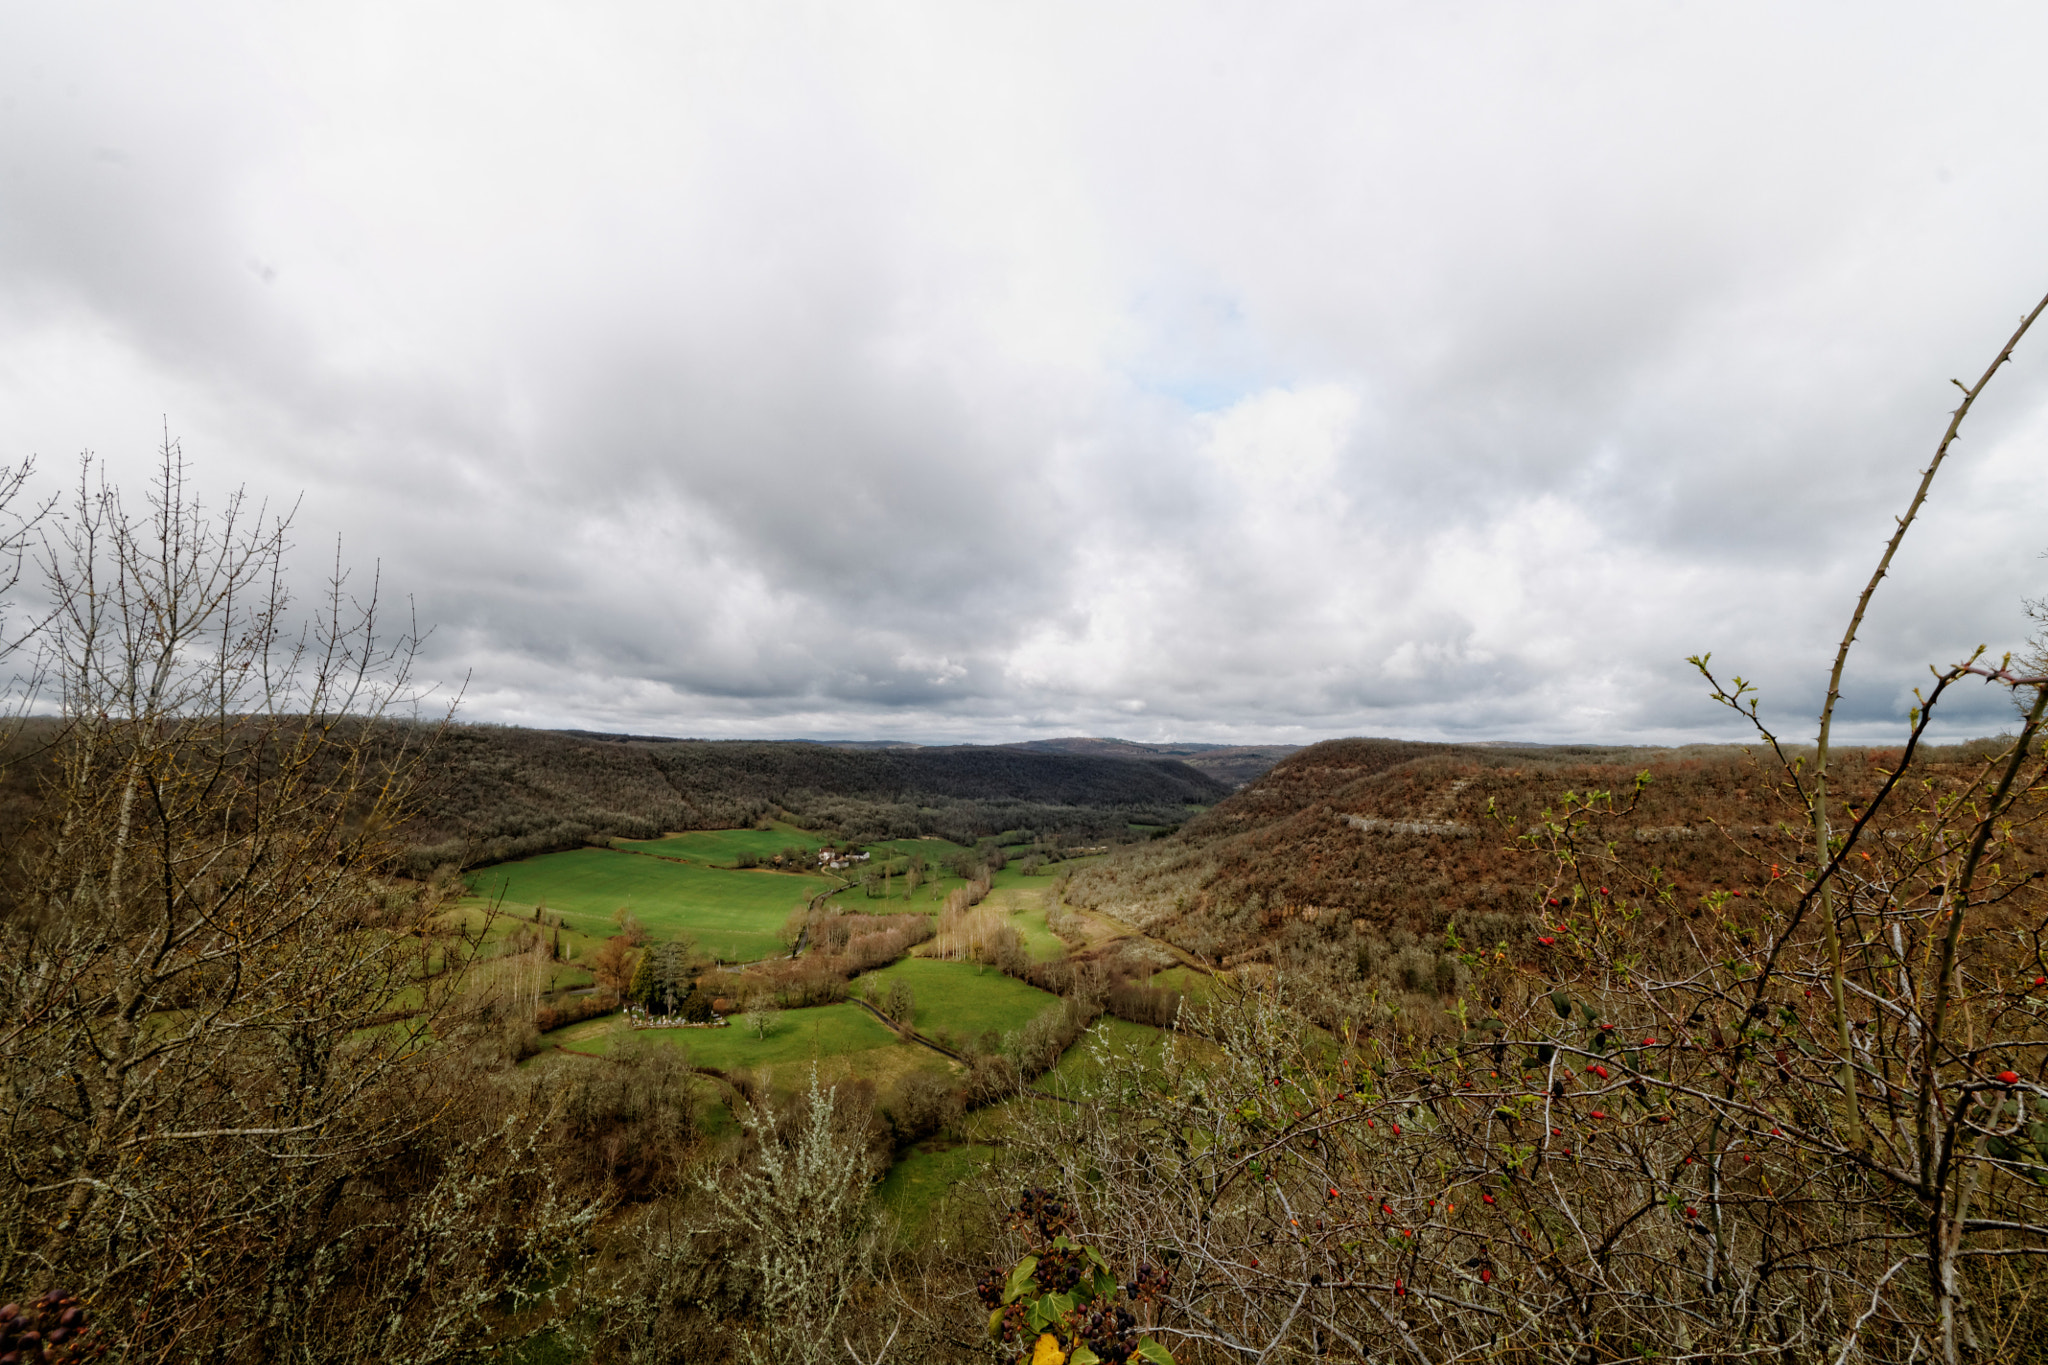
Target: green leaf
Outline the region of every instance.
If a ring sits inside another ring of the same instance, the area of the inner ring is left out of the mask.
[[[1084,1251],[1088,1258],[1097,1266],[1105,1270],[1109,1267],[1104,1258],[1092,1247],[1087,1247]]]
[[[1043,1329],[1057,1322],[1075,1307],[1074,1297],[1070,1294],[1047,1294],[1038,1299],[1031,1310],[1034,1326]]]
[[[1067,1365],[1100,1365],[1101,1358],[1093,1352],[1091,1348],[1084,1343],[1077,1343],[1067,1358]]]
[[[1003,1303],[1007,1304],[1014,1301],[1028,1291],[1035,1288],[1034,1274],[1039,1259],[1034,1256],[1026,1256],[1012,1271],[1006,1284]]]
[[[1553,990],[1549,995],[1549,999],[1555,1011],[1561,1019],[1569,1019],[1571,1010],[1571,1000],[1569,996],[1561,987]]]
[[[988,1333],[992,1338],[998,1335],[1004,1312],[1003,1308],[999,1307],[991,1312],[988,1324]]]
[[[1167,1349],[1149,1337],[1141,1338],[1136,1353],[1157,1365],[1176,1365],[1173,1357]]]

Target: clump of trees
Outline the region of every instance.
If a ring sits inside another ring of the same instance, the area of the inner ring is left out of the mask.
[[[14,754],[13,782],[34,792],[3,851],[0,987],[0,1284],[21,1300],[48,1288],[90,1294],[96,1340],[122,1358],[452,1359],[508,1334],[507,1306],[536,1304],[535,1276],[581,1246],[598,1199],[563,1180],[547,1158],[549,1101],[489,1083],[499,1030],[522,1002],[462,986],[479,944],[444,920],[435,888],[386,881],[430,728],[412,724],[411,623],[389,634],[373,585],[357,594],[340,572],[307,611],[282,586],[289,525],[233,497],[209,514],[186,486],[183,458],[168,441],[142,510],[84,466],[61,520],[20,517],[10,549],[32,564],[45,610],[8,643],[22,669],[14,700],[55,711]],[[0,492],[21,496],[20,470]]]

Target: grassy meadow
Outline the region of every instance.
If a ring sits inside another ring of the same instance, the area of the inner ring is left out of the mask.
[[[474,895],[499,902],[514,917],[540,906],[561,916],[565,928],[601,938],[612,932],[613,916],[621,909],[630,911],[657,940],[688,934],[706,952],[726,961],[756,960],[783,950],[778,935],[788,915],[834,884],[818,876],[753,870],[737,871],[588,847],[480,869],[466,878]]]
[[[884,992],[898,979],[906,983],[914,994],[916,1030],[936,1038],[949,1034],[958,1039],[973,1039],[992,1031],[998,1035],[1021,1028],[1035,1015],[1058,1003],[1057,997],[980,964],[911,957],[860,978],[862,987],[871,980]]]
[[[794,846],[814,855],[824,842],[818,834],[783,823],[778,823],[768,828],[684,832],[650,840],[616,839],[614,847],[638,853],[730,867],[743,855],[766,860]]]
[[[743,964],[786,952],[780,935],[790,914],[822,894],[845,914],[937,913],[963,880],[940,867],[964,847],[938,838],[898,839],[867,845],[873,859],[847,878],[736,867],[792,848],[815,849],[825,840],[791,826],[684,833],[542,855],[480,869],[466,878],[472,894],[457,911],[493,942],[559,942],[562,960],[543,964],[540,989],[559,994],[592,983],[585,965],[616,929],[616,913],[628,910],[656,941],[687,936],[706,956]],[[965,1067],[925,1045],[903,1039],[858,1003],[850,1001],[779,1011],[761,1037],[738,1016],[723,1028],[633,1029],[619,1012],[571,1023],[543,1035],[529,1068],[588,1067],[595,1059],[674,1050],[696,1068],[751,1079],[784,1096],[803,1089],[814,1070],[825,1083],[857,1078],[885,1097],[914,1072],[964,1078]],[[852,980],[851,992],[885,994],[899,980],[912,990],[916,1031],[966,1052],[996,1045],[1060,1003],[1058,997],[985,965],[913,955]],[[1018,1100],[969,1114],[955,1136],[934,1136],[901,1151],[880,1192],[906,1236],[916,1236],[940,1211],[947,1194],[988,1162],[1008,1123],[1027,1116],[1033,1100]],[[1017,862],[994,874],[984,905],[1007,918],[1033,958],[1046,963],[1066,957],[1069,947],[1048,926],[1061,872],[1095,861],[1087,858],[1027,877]],[[1072,1097],[1096,1079],[1101,1062],[1090,1050],[1097,1037],[1158,1055],[1159,1031],[1105,1017],[1034,1085],[1039,1095]],[[717,996],[745,997],[751,977],[743,966],[706,975],[703,987]],[[723,1082],[706,1075],[705,1129],[730,1127]],[[1078,942],[1093,950],[1129,932],[1125,926],[1077,919]],[[923,858],[927,879],[912,892],[903,873],[912,857]],[[870,895],[860,877],[888,868],[887,895]],[[1161,974],[1159,983],[1185,987],[1180,970]]]

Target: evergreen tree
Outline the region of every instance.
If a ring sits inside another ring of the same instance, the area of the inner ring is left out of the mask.
[[[654,989],[652,951],[640,953],[626,996],[633,1002],[645,1006],[649,1004]]]

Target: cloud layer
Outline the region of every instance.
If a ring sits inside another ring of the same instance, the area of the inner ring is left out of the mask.
[[[1648,6],[679,6],[21,6],[0,17],[0,457],[60,469],[83,448],[132,477],[166,414],[208,484],[305,502],[299,530],[313,560],[338,536],[436,624],[430,667],[468,685],[472,718],[683,734],[1006,739],[1081,732],[1178,739],[1307,739],[1339,734],[1655,741],[1732,734],[1683,660],[1701,649],[1760,683],[1788,731],[1806,728],[1834,637],[1955,397],[2048,282],[2048,96],[2029,64],[2048,32],[2038,7],[1671,5]],[[2048,540],[2048,334],[1992,390],[1865,630],[1845,710],[1852,734],[1893,735],[1926,664],[2023,642]],[[1950,733],[1998,729],[2007,705],[1981,690],[1958,701]]]

